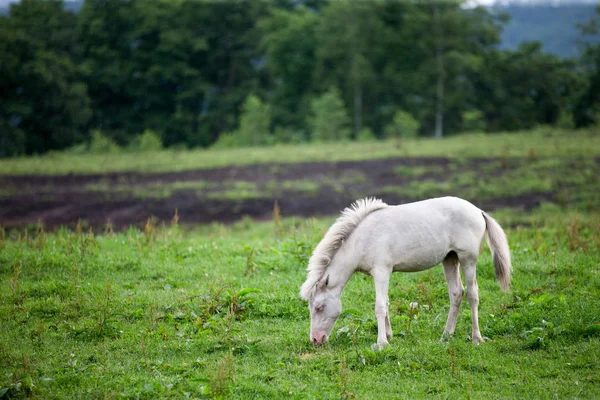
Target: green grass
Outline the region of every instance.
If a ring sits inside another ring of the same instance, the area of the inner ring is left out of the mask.
[[[466,157],[546,157],[559,155],[564,157],[593,156],[600,156],[600,136],[597,131],[566,131],[548,128],[541,128],[534,131],[492,134],[468,134],[450,137],[441,140],[429,139],[394,141],[355,142],[294,145],[285,145],[267,148],[253,148],[218,150],[167,151],[142,153],[129,153],[98,155],[76,155],[61,153],[54,153],[42,156],[7,159],[0,160],[0,174],[11,175],[22,174],[62,175],[72,173],[81,174],[130,171],[145,172],[167,172],[238,165],[244,165],[264,163],[289,163],[315,161],[365,160],[377,158],[435,156],[462,159]]]
[[[595,213],[576,214],[548,205],[531,214],[508,210],[493,214],[506,229],[512,249],[515,272],[511,293],[502,293],[495,282],[491,257],[486,248],[478,261],[480,296],[480,322],[483,335],[492,340],[475,347],[467,339],[470,329],[470,311],[466,300],[462,306],[456,334],[446,345],[439,342],[449,305],[442,268],[412,274],[394,274],[390,287],[390,308],[395,336],[389,347],[379,353],[370,349],[376,338],[376,324],[373,311],[374,292],[371,278],[358,274],[348,284],[343,297],[345,315],[337,323],[329,345],[315,349],[308,341],[309,320],[307,306],[297,297],[309,255],[334,218],[256,223],[248,219],[229,226],[214,224],[186,231],[178,227],[158,228],[95,236],[63,230],[52,233],[0,232],[0,397],[73,398],[362,398],[600,398],[600,216]],[[408,303],[417,301],[420,306],[418,315],[409,317]]]
[[[288,219],[259,223],[247,218],[232,225],[215,224],[193,227],[155,227],[95,235],[63,229],[48,234],[38,228],[0,233],[0,398],[333,398],[600,398],[600,233],[598,160],[600,137],[589,132],[564,132],[540,129],[535,132],[400,142],[350,143],[220,151],[169,152],[76,157],[62,154],[0,161],[0,174],[55,174],[124,171],[156,172],[267,162],[360,160],[385,157],[450,156],[449,168],[423,165],[390,171],[407,180],[406,184],[381,189],[417,197],[450,194],[487,199],[532,192],[553,193],[556,204],[544,204],[532,212],[507,209],[493,213],[507,232],[512,251],[514,270],[513,287],[509,293],[502,293],[495,281],[490,253],[485,247],[478,262],[481,331],[492,340],[475,347],[469,342],[470,312],[467,300],[462,305],[456,333],[447,344],[439,342],[450,304],[441,267],[414,274],[394,274],[390,286],[390,309],[395,337],[384,351],[372,351],[377,332],[373,308],[375,296],[371,277],[358,274],[351,279],[343,294],[344,312],[328,345],[315,349],[308,341],[309,318],[306,304],[297,298],[309,255],[336,216],[316,220]],[[220,194],[219,198],[248,199],[285,189],[311,195],[328,185],[335,192],[366,181],[364,174],[356,173],[334,178],[259,183],[226,180],[214,186],[202,181],[151,184],[128,189],[126,182],[101,181],[82,190],[151,197],[170,196],[175,189]],[[53,187],[3,188],[0,195],[33,189],[43,195],[52,193]],[[416,316],[407,306],[413,301],[420,305]],[[464,159],[471,157],[495,157],[488,161]]]
[[[561,205],[588,210],[599,209],[600,177],[597,172],[600,165],[593,158],[572,158],[548,157],[546,158],[512,158],[508,160],[497,159],[486,163],[478,163],[470,164],[456,160],[451,161],[446,171],[440,171],[440,165],[395,168],[394,173],[411,179],[401,185],[388,185],[382,188],[383,193],[401,194],[406,197],[417,199],[449,195],[454,195],[468,199],[476,199],[480,200],[510,198],[514,196],[536,194],[545,194]]]

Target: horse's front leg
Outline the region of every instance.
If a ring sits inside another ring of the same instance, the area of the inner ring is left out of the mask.
[[[380,350],[381,349],[388,345],[388,338],[392,338],[392,332],[389,319],[388,306],[388,291],[391,272],[385,268],[375,267],[372,273],[374,279],[376,294],[375,311],[378,327],[378,333],[377,344]]]
[[[386,331],[386,336],[388,340],[388,341],[392,339],[393,335],[393,334],[390,321],[389,312],[389,310],[386,315],[385,321]],[[388,300],[388,304],[389,306],[389,302]]]

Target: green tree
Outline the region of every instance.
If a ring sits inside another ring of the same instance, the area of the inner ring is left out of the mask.
[[[83,133],[90,117],[90,109],[86,86],[81,80],[77,60],[78,51],[75,33],[76,15],[64,10],[64,2],[57,0],[23,0],[19,4],[12,4],[8,18],[0,16],[0,131],[0,156],[19,154],[42,153],[51,149],[61,149],[84,139]]]
[[[370,120],[364,116],[371,114],[372,106],[378,104],[375,100],[381,86],[377,84],[377,77],[375,71],[384,56],[382,45],[387,37],[393,33],[386,30],[379,13],[382,7],[380,3],[372,2],[333,1],[323,8],[322,14],[316,32],[317,47],[316,52],[316,60],[317,64],[314,78],[319,84],[321,90],[334,86],[341,89],[341,97],[351,110],[354,135],[357,136],[364,124],[369,125]]]
[[[194,60],[201,73],[201,79],[208,83],[202,97],[195,104],[194,110],[199,110],[199,116],[197,120],[199,133],[207,139],[200,144],[213,142],[221,132],[234,130],[238,124],[240,107],[250,92],[262,96],[264,84],[267,77],[267,71],[264,65],[264,56],[260,48],[261,36],[257,25],[260,20],[267,15],[270,9],[268,2],[227,0],[229,1],[185,0],[185,13],[189,15],[189,24],[206,40],[207,48]]]
[[[139,43],[134,40],[133,32],[135,21],[135,0],[87,0],[80,11],[78,18],[78,31],[79,43],[82,49],[82,64],[93,110],[91,125],[122,144],[126,143],[129,135],[143,130],[142,115],[139,111],[140,106],[136,101],[133,90],[139,78],[133,62],[133,54]]]
[[[316,44],[316,28],[320,15],[304,8],[300,8],[293,11],[287,11],[275,9],[270,16],[261,20],[259,24],[262,34],[262,47],[265,51],[266,63],[269,73],[270,101],[273,111],[273,121],[276,126],[292,127],[298,129],[305,128],[305,121],[310,109],[310,99],[314,89],[314,72]]]
[[[591,41],[587,38],[596,37],[600,34],[600,5],[598,5],[594,16],[588,24],[584,24],[579,26],[581,32],[584,51],[580,63],[587,82],[586,88],[582,92],[577,100],[574,110],[574,123],[579,127],[593,124],[600,125],[600,42]]]
[[[243,105],[238,129],[233,134],[239,146],[256,146],[268,144],[271,142],[270,134],[271,116],[270,106],[264,103],[256,96],[251,93],[246,99]]]
[[[419,36],[417,48],[420,49],[419,63],[412,74],[414,87],[420,92],[418,97],[404,108],[413,113],[421,123],[424,133],[440,137],[448,133],[462,131],[462,109],[476,109],[475,96],[477,89],[468,77],[481,69],[484,56],[499,42],[500,27],[505,20],[502,15],[493,15],[481,7],[466,9],[462,0],[456,0],[441,2],[430,0],[416,5],[411,11],[411,17],[415,22],[406,29],[412,30],[411,35]],[[433,34],[426,33],[433,29]]]
[[[158,134],[150,129],[146,129],[143,133],[133,138],[134,139],[130,142],[129,149],[133,151],[158,151],[163,149],[163,144],[162,140]]]
[[[580,92],[583,84],[581,77],[577,72],[575,63],[570,60],[564,60],[552,55],[541,53],[541,43],[526,43],[515,51],[490,51],[485,55],[483,66],[472,79],[477,86],[476,101],[478,109],[482,111],[489,131],[528,129],[540,124],[556,124],[562,111],[569,111],[573,106],[575,99]]]
[[[319,97],[314,99],[311,104],[311,113],[308,124],[311,129],[311,139],[314,141],[336,141],[350,138],[351,134],[350,123],[350,119],[341,99],[339,90],[332,86],[328,91]]]
[[[410,114],[404,111],[400,110],[396,112],[396,113],[392,122],[386,127],[385,132],[385,136],[389,138],[417,138],[420,127],[420,123]]]
[[[237,124],[239,107],[249,92],[260,91],[263,71],[260,66],[259,35],[256,23],[269,10],[266,2],[190,0],[168,1],[114,0],[87,0],[79,16],[80,35],[84,52],[87,77],[95,112],[93,124],[122,144],[134,133],[150,128],[160,134],[167,146],[180,143],[192,146],[206,146],[213,142],[220,132],[233,130]]]

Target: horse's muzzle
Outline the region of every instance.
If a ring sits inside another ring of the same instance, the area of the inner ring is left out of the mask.
[[[311,336],[311,340],[312,342],[315,346],[319,346],[323,344],[327,341],[327,334],[324,332],[318,332],[312,335]]]

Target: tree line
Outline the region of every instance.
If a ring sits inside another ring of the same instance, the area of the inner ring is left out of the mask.
[[[600,123],[600,45],[585,42],[586,35],[597,33],[597,17],[580,28],[586,51],[580,59],[564,59],[542,52],[540,43],[527,43],[515,50],[501,50],[498,45],[506,16],[481,7],[469,8],[460,0],[397,1],[289,0],[258,1],[228,0],[86,0],[78,12],[69,11],[62,0],[23,0],[11,6],[8,16],[0,17],[0,156],[39,154],[52,150],[73,149],[100,140],[122,146],[143,143],[185,147],[261,145],[290,142],[367,139],[394,136],[445,135],[466,131],[501,131],[527,129],[542,124],[576,127]]]

